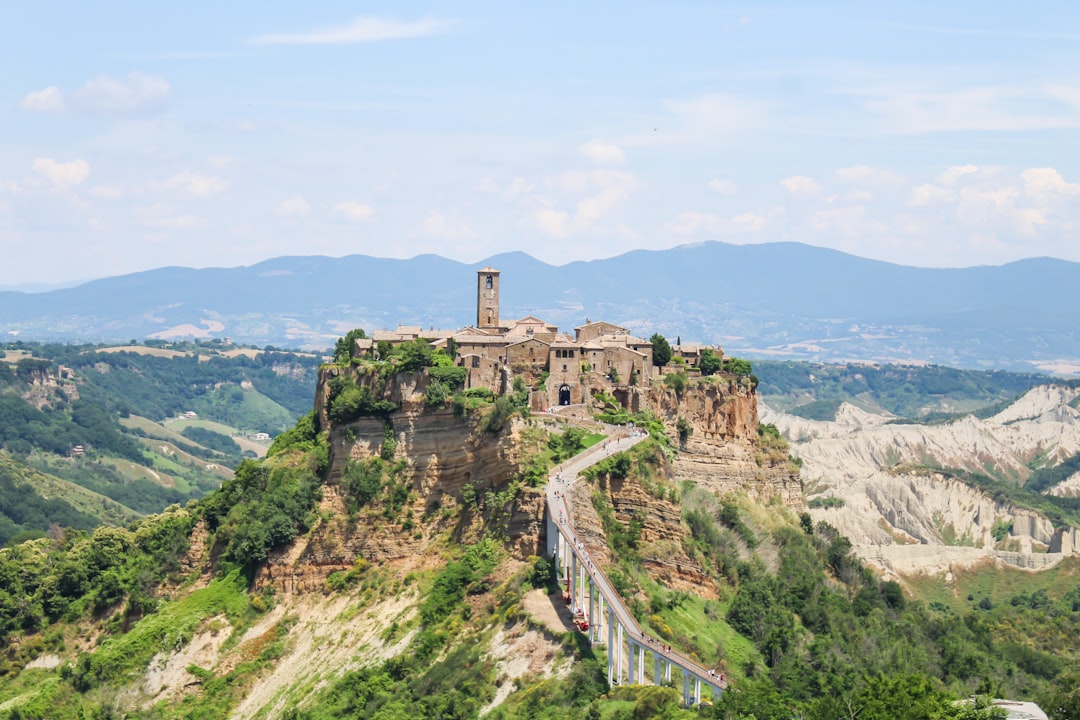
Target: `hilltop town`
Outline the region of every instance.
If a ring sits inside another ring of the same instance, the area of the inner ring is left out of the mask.
[[[625,388],[633,386],[648,386],[654,378],[663,374],[667,359],[655,365],[653,341],[636,337],[626,328],[604,321],[589,321],[573,329],[573,334],[560,332],[558,327],[532,315],[504,322],[500,315],[501,272],[491,266],[477,270],[476,324],[457,330],[424,329],[418,326],[400,326],[395,330],[374,331],[372,337],[356,339],[356,355],[363,356],[377,353],[381,344],[393,346],[422,339],[451,356],[456,364],[468,370],[464,388],[486,388],[497,394],[508,392],[515,377],[521,377],[532,390],[529,402],[532,411],[585,404],[594,393],[607,393],[625,403]],[[710,354],[721,362],[723,357],[722,348],[681,342],[670,347],[671,355],[679,369],[697,370],[703,356]]]

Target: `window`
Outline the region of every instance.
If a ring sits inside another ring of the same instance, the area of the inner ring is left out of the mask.
[[[493,287],[493,281],[492,276],[488,275],[485,280],[485,288],[488,289],[492,289]]]
[[[480,357],[478,356],[474,356],[471,361],[471,364],[472,368],[479,368],[480,366]]]
[[[564,372],[567,371],[567,366],[565,363],[562,367],[562,369]]]

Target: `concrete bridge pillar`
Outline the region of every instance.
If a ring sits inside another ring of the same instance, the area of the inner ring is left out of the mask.
[[[618,684],[622,684],[623,651],[623,627],[620,622],[617,627],[617,638],[616,647],[617,651],[616,676],[618,679]]]
[[[636,671],[636,664],[637,648],[632,641],[628,641],[628,684],[631,685],[637,684]]]
[[[609,605],[608,612],[608,628],[607,652],[608,666],[608,679],[609,687],[613,685],[614,673],[614,661],[616,649],[615,648],[614,633],[615,623],[614,612]]]
[[[690,688],[690,676],[684,669],[683,674],[683,704],[688,707],[691,705]]]
[[[591,577],[587,577],[588,599],[588,609],[589,637],[590,643],[594,642],[596,638],[597,628],[596,629],[597,622],[595,588]]]
[[[654,684],[658,685],[658,686],[662,684],[661,679],[661,658],[659,654],[654,651],[653,653],[654,667]]]
[[[576,608],[579,601],[576,585],[577,585],[578,561],[576,548],[571,547],[570,553],[571,571],[568,578],[568,589],[571,599],[571,609]]]
[[[694,704],[700,704],[701,700],[701,679],[694,677]]]
[[[546,512],[545,539],[547,557],[553,560],[556,558],[558,551],[558,540],[559,532],[552,514],[552,510],[549,505]]]

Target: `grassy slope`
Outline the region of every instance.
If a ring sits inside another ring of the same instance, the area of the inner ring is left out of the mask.
[[[22,465],[5,453],[0,452],[0,463],[23,483],[30,485],[43,497],[62,499],[76,509],[100,519],[103,524],[116,525],[124,525],[139,517],[140,514],[123,505],[95,492],[50,474]]]

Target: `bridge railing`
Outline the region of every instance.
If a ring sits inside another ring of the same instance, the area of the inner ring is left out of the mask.
[[[728,688],[728,683],[691,659],[673,650],[667,650],[665,644],[644,634],[641,627],[620,597],[606,574],[595,563],[581,562],[582,567],[609,606],[618,608],[621,622],[632,636],[633,641],[643,646],[684,672],[689,673],[706,684],[722,690]],[[557,509],[553,503],[553,497],[549,492],[546,496],[546,503],[550,517],[560,532],[564,534],[572,546],[571,552],[580,558],[583,554],[578,548],[579,543],[584,547],[574,528],[570,502],[562,502],[566,510],[566,520],[560,520]],[[595,455],[608,456],[602,445],[598,444],[560,464],[550,472],[549,482],[571,465]],[[629,437],[629,433],[623,428],[618,428],[609,441]],[[577,476],[567,480],[560,493],[569,490]],[[585,467],[592,465],[596,461],[588,463]]]

